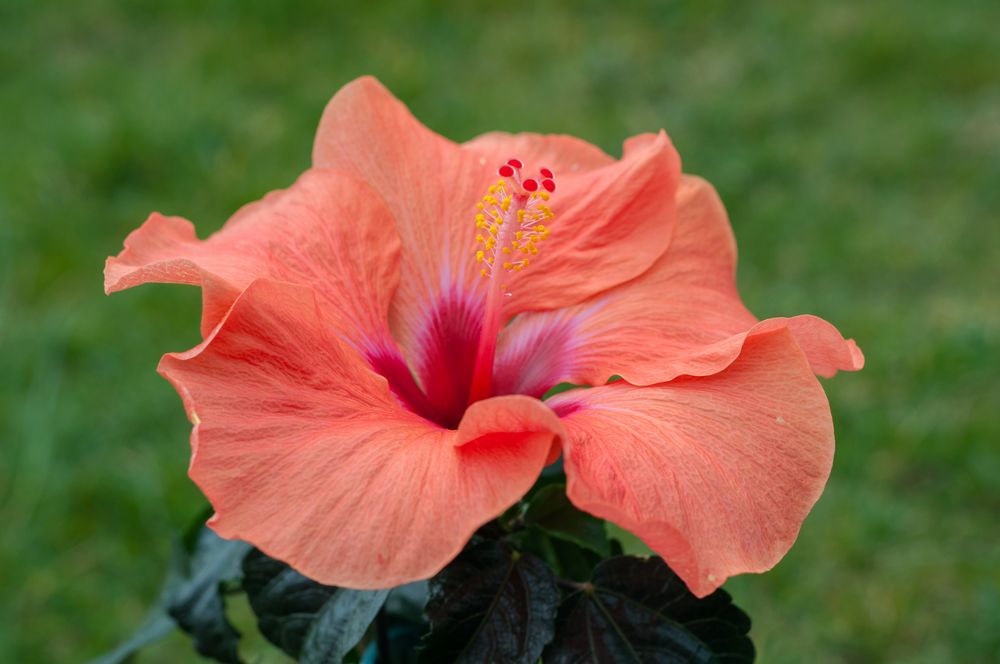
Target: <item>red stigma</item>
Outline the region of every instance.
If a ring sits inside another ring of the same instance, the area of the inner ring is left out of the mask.
[[[538,182],[533,179],[527,179],[523,181],[522,186],[526,191],[533,192],[538,189]]]
[[[550,169],[546,168],[541,168],[540,170],[540,174],[545,178],[551,179],[555,177],[553,173]]]
[[[506,163],[516,169],[520,169],[524,167],[521,161],[517,159],[511,159]]]
[[[498,174],[502,177],[512,177],[514,173],[514,169],[509,165],[505,164],[498,169]]]
[[[543,188],[550,192],[554,192],[556,187],[554,181],[550,179],[546,179],[541,182]]]

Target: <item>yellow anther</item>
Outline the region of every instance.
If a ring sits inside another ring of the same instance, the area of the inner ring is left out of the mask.
[[[538,255],[537,244],[548,238],[549,230],[542,222],[553,218],[553,213],[546,204],[551,197],[548,191],[527,192],[517,189],[518,193],[512,193],[510,182],[505,179],[501,179],[488,186],[488,191],[476,205],[475,224],[479,232],[475,235],[477,244],[475,255],[476,262],[483,264],[479,274],[492,279],[498,276],[497,267],[501,266],[507,271],[522,271],[529,266],[529,256]],[[501,285],[501,291],[505,290],[506,286]]]

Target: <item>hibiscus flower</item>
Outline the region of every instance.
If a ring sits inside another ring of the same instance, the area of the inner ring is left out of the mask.
[[[571,136],[491,133],[459,145],[426,129],[377,80],[362,77],[340,90],[325,109],[315,142],[312,167],[293,184],[239,210],[220,231],[202,242],[185,219],[152,214],[105,267],[107,293],[149,282],[191,283],[203,289],[202,343],[187,352],[166,354],[158,369],[180,393],[193,426],[190,474],[216,509],[209,525],[223,537],[244,539],[320,582],[353,588],[383,588],[434,575],[461,550],[475,531],[524,496],[546,465],[563,456],[568,496],[578,508],[629,529],[665,559],[699,597],[708,594],[735,573],[766,571],[785,554],[828,478],[835,441],[827,399],[815,376],[861,368],[862,354],[829,324],[811,315],[758,321],[742,304],[735,286],[735,245],[724,209],[710,184],[681,173],[678,155],[664,132],[629,138],[620,161]],[[545,392],[561,382],[581,386],[544,400]]]

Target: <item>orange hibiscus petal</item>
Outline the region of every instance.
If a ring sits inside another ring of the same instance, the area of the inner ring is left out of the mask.
[[[676,213],[675,196],[680,176],[680,158],[665,133],[661,132],[637,149],[628,149],[622,159],[602,167],[564,175],[556,174],[558,187],[550,200],[555,219],[547,225],[552,235],[541,245],[528,270],[512,273],[507,281],[511,295],[506,309],[510,315],[520,312],[550,310],[576,303],[642,274],[663,254],[668,245]]]
[[[313,152],[315,166],[338,168],[367,182],[384,199],[393,216],[403,249],[400,258],[401,280],[391,315],[394,334],[415,366],[421,364],[415,356],[429,313],[439,308],[438,301],[458,283],[460,291],[478,292],[480,285],[471,266],[475,246],[473,212],[497,166],[479,162],[450,141],[426,128],[375,79],[367,77],[351,82],[339,90],[326,107],[319,126]]]
[[[857,370],[863,366],[863,356],[854,341],[844,339],[832,325],[814,316],[771,319],[760,323],[743,305],[735,284],[736,247],[725,211],[712,186],[699,178],[684,176],[679,192],[677,221],[669,247],[651,269],[638,278],[567,310],[522,315],[505,330],[498,345],[497,374],[505,376],[500,392],[536,393],[562,381],[600,385],[616,374],[635,384],[645,385],[666,381],[680,375],[707,375],[727,367],[738,355],[748,334],[788,326],[807,355],[816,373],[830,377],[838,370]]]
[[[661,385],[640,388],[621,382],[602,387],[571,391],[548,401],[562,415],[568,438],[564,451],[569,497],[581,509],[611,521],[636,534],[671,566],[697,596],[706,596],[733,574],[765,571],[777,563],[794,542],[802,522],[821,493],[828,477],[834,452],[833,428],[825,394],[788,329],[778,329],[748,338],[742,355],[724,371],[709,377],[683,378]]]
[[[469,408],[457,431],[440,428],[400,407],[382,377],[370,371],[360,357],[338,339],[309,288],[258,279],[247,288],[212,335],[192,351],[164,356],[159,370],[179,390],[193,424],[191,475],[217,510],[209,525],[223,537],[244,539],[320,582],[353,588],[384,588],[433,575],[458,553],[476,529],[514,503],[531,487],[561,436],[562,428],[549,407],[529,397],[503,397],[480,402]]]
[[[400,288],[393,302],[393,331],[415,366],[420,366],[419,343],[444,300],[483,299],[484,284],[475,261],[475,204],[497,178],[497,168],[520,148],[553,163],[525,164],[528,169],[577,163],[580,168],[557,174],[558,189],[551,202],[556,215],[549,238],[529,270],[511,274],[509,290],[515,294],[505,304],[508,317],[518,312],[566,306],[639,275],[651,265],[666,247],[674,211],[673,196],[679,177],[679,157],[663,133],[632,150],[620,161],[612,161],[597,149],[566,137],[489,135],[460,146],[427,129],[375,79],[366,76],[343,87],[328,104],[318,130],[313,155],[314,165],[341,169],[366,181],[383,197],[394,215],[403,245]]]
[[[117,256],[108,258],[104,269],[105,291],[108,294],[146,283],[173,283],[202,286],[203,290],[202,332],[203,336],[223,317],[230,304],[238,295],[241,289],[240,285],[248,282],[252,275],[243,259],[231,254],[221,256],[205,247],[197,237],[192,223],[180,217],[162,215],[154,211],[143,224],[126,238],[123,251]]]
[[[355,344],[377,344],[387,337],[387,311],[398,281],[399,242],[387,209],[367,185],[345,175],[316,168],[303,174],[288,190],[276,192],[239,210],[220,231],[203,241],[198,240],[191,223],[178,217],[167,217],[154,213],[140,228],[128,236],[122,253],[106,260],[105,288],[108,293],[149,282],[193,284],[203,286],[203,335],[207,335],[222,318],[241,291],[256,278],[265,277],[312,286],[338,329]]]
[[[560,178],[564,175],[592,170],[612,165],[616,160],[594,145],[575,137],[566,135],[547,135],[531,133],[512,134],[504,132],[489,132],[467,142],[463,145],[479,153],[492,156],[492,161],[499,165],[511,158],[517,158],[533,171],[543,167],[552,170]]]

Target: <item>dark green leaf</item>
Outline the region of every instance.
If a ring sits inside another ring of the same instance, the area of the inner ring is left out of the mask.
[[[552,636],[560,595],[553,573],[542,561],[528,554],[521,554],[498,541],[487,541],[468,548],[430,582],[430,598],[425,609],[432,629],[425,639],[420,661],[436,664],[451,662],[502,662],[534,664]]]
[[[589,579],[595,566],[603,559],[591,550],[567,541],[556,539],[551,539],[551,548],[553,555],[553,559],[550,563],[560,577],[575,581],[585,581]]]
[[[392,589],[385,603],[385,612],[394,617],[420,624],[424,623],[424,608],[427,602],[429,593],[428,581],[424,580],[402,585]]]
[[[252,608],[257,617],[260,631],[266,638],[291,656],[304,663],[339,662],[358,643],[385,601],[389,591],[358,591],[320,584],[299,573],[286,564],[271,558],[256,549],[246,555],[243,564],[244,577],[243,585]]]
[[[390,662],[394,664],[416,664],[418,648],[422,637],[428,630],[424,609],[428,599],[429,585],[426,580],[402,585],[391,590],[376,624],[378,628],[378,640],[370,644],[363,662],[370,664],[377,662]]]
[[[560,484],[565,485],[566,479],[563,457],[561,456],[552,463],[544,467],[539,477],[531,489],[528,491],[524,500],[530,499],[540,489],[552,484]]]
[[[579,510],[571,503],[566,495],[565,486],[561,484],[552,484],[542,488],[530,499],[524,518],[525,524],[538,528],[552,537],[564,540],[593,551],[604,558],[610,554],[609,544],[603,521]]]
[[[221,583],[240,577],[240,561],[250,546],[243,542],[222,539],[202,525],[194,538],[188,539],[187,545],[177,544],[158,600],[137,632],[113,651],[94,661],[93,664],[117,664],[124,661],[141,648],[162,638],[179,625],[194,638],[196,650],[203,655],[225,662],[238,662],[237,648],[239,636],[225,618],[224,607],[219,588]]]
[[[536,527],[522,529],[509,535],[506,539],[522,551],[532,553],[546,562],[555,572],[560,577],[576,581],[589,581],[593,568],[602,558],[591,550],[571,542],[553,537]]]
[[[229,664],[237,664],[241,661],[238,655],[239,635],[226,618],[223,598],[219,587],[223,582],[239,578],[241,560],[250,546],[243,542],[223,539],[207,528],[202,528],[197,538],[193,552],[188,562],[189,582],[167,594],[167,612],[183,630],[192,636],[196,651],[204,656]]]
[[[696,598],[660,558],[617,557],[602,562],[595,568],[591,582],[567,598],[560,610],[556,636],[543,655],[546,664],[573,664],[581,662],[662,663],[733,663],[752,662],[756,653],[748,635],[750,621],[746,614],[732,604],[730,595],[721,589],[702,599]]]

